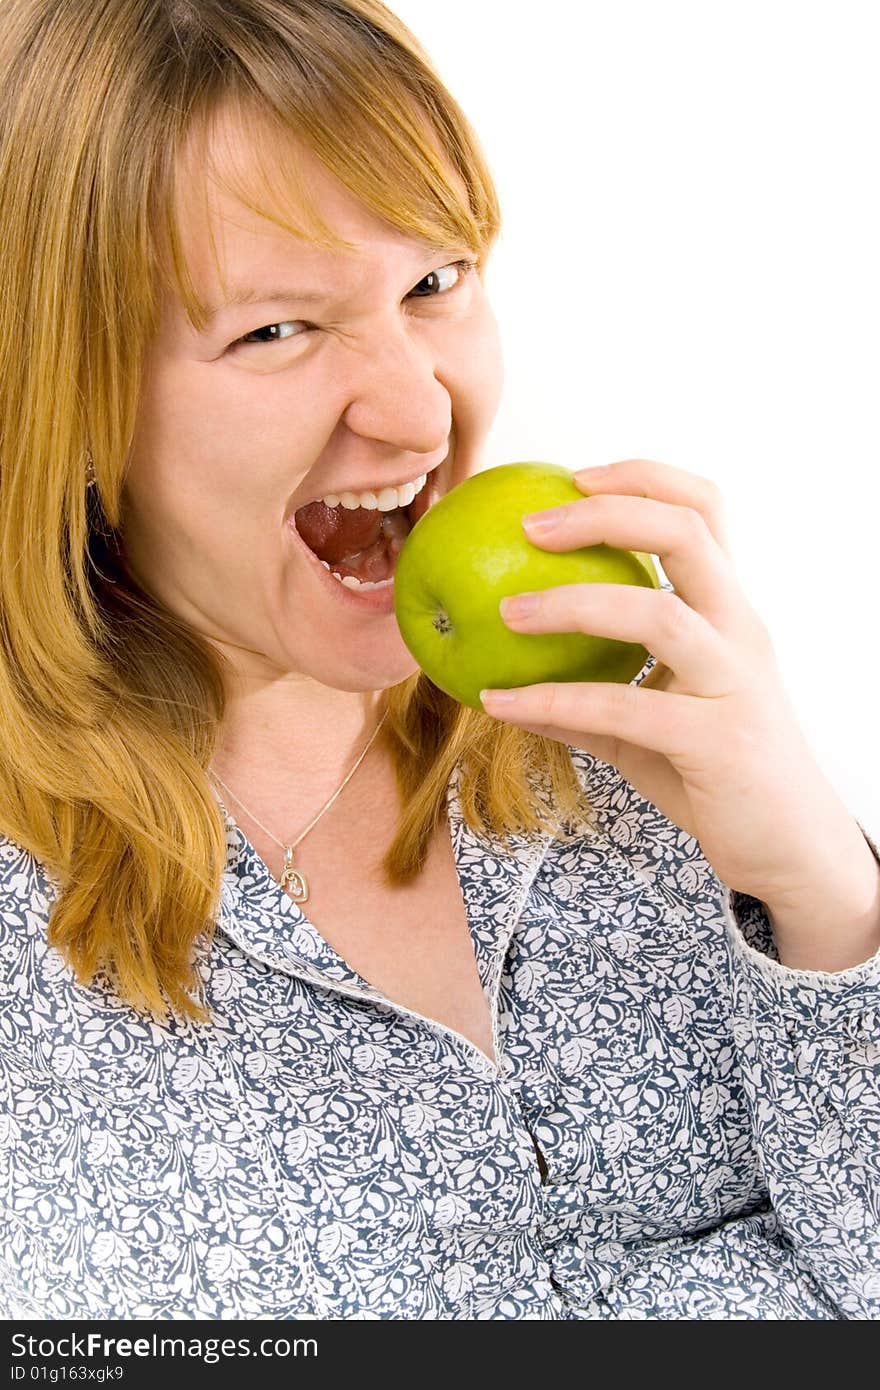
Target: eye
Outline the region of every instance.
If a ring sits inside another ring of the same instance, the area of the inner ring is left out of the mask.
[[[283,341],[301,335],[296,332],[287,333],[279,331],[291,326],[309,327],[301,321],[281,321],[260,327],[244,335],[230,344],[230,351],[242,347],[264,345],[271,342]],[[257,335],[270,334],[271,336],[260,341],[253,341]]]
[[[416,297],[437,297],[431,289],[426,293],[421,293],[421,287],[432,283],[440,289],[440,293],[447,293],[463,284],[469,274],[477,268],[476,260],[464,259],[452,263],[428,274],[410,293]],[[443,278],[453,271],[457,277],[450,286],[443,286]]]
[[[473,259],[461,259],[429,273],[410,292],[410,296],[418,298],[433,298],[442,297],[462,287],[470,274],[477,269],[478,262]],[[300,336],[299,332],[282,332],[287,327],[308,329],[312,326],[302,321],[282,321],[259,327],[231,343],[228,350],[233,351],[247,347],[259,346]],[[257,335],[270,335],[260,340]]]

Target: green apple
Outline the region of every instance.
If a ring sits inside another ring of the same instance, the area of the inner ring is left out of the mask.
[[[588,495],[574,483],[570,469],[538,461],[501,465],[477,473],[450,490],[419,519],[403,544],[394,575],[395,614],[404,643],[432,683],[464,705],[481,710],[480,689],[516,687],[545,682],[590,681],[629,683],[641,670],[649,655],[642,645],[583,633],[567,632],[539,634],[516,633],[506,625],[499,612],[500,599],[518,593],[587,581],[662,587],[652,556],[599,544],[556,553],[530,543],[521,525],[522,515],[581,499]]]

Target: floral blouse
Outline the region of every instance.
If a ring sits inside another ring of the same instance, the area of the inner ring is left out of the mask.
[[[722,886],[693,840],[642,798],[611,766],[573,747],[571,753],[599,822],[595,833],[564,845],[543,834],[516,835],[509,850],[462,822],[454,772],[447,794],[450,835],[479,974],[492,1012],[496,1062],[458,1032],[392,1002],[346,964],[279,886],[232,817],[216,936],[197,941],[197,967],[214,1024],[156,1023],[120,1001],[104,975],[84,988],[45,937],[54,884],[16,843],[0,839],[0,1314],[7,1319],[876,1319],[880,1306],[880,956],[839,973],[802,972],[779,964],[762,904]]]

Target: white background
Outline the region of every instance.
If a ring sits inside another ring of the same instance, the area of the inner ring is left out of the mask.
[[[880,89],[877,79],[876,0],[736,0],[391,0],[391,6],[420,39],[477,130],[498,186],[505,224],[486,279],[501,327],[506,367],[505,397],[489,443],[486,464],[535,459],[577,467],[632,457],[656,459],[713,479],[722,489],[739,582],[771,633],[788,693],[820,766],[875,840],[880,839],[877,588],[880,517],[880,206],[877,189]]]

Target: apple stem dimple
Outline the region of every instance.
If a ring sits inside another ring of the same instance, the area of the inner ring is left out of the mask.
[[[453,627],[446,612],[440,608],[433,618],[433,625],[438,632],[445,635],[453,631]]]

